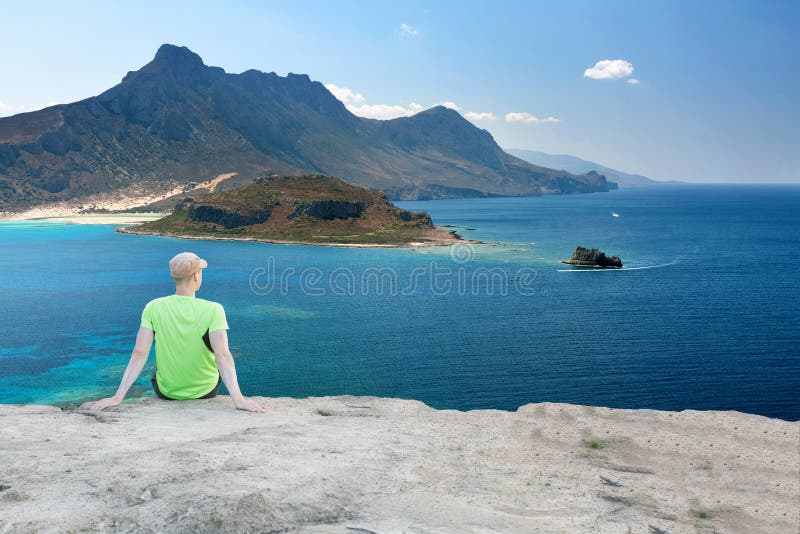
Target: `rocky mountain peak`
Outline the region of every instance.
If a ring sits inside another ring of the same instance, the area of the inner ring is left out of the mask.
[[[162,44],[159,48],[152,62],[164,64],[174,67],[190,67],[195,68],[205,66],[201,57],[184,46],[178,46],[170,44]]]

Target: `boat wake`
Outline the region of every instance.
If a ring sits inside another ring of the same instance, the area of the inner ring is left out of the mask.
[[[678,263],[678,257],[676,259],[670,262],[656,265],[633,267],[625,267],[617,269],[591,268],[586,268],[582,269],[578,268],[568,269],[556,269],[557,272],[602,272],[617,271],[638,270],[642,270],[660,268],[672,265]]]

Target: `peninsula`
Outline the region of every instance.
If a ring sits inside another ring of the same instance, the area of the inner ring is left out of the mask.
[[[386,247],[447,245],[463,241],[456,232],[437,229],[426,212],[413,212],[395,207],[384,193],[346,183],[335,177],[321,174],[310,174],[301,176],[267,176],[259,178],[244,186],[181,199],[170,215],[157,220],[118,228],[119,232],[205,239],[255,240],[264,242],[342,246],[379,246]]]

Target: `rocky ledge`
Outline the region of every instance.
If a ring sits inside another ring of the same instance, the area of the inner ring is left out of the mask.
[[[598,249],[590,249],[579,246],[578,245],[569,260],[562,261],[562,263],[576,266],[580,266],[604,268],[623,268],[622,260],[617,256],[607,257],[604,252]]]
[[[144,397],[101,412],[36,405],[0,405],[0,532],[401,532],[672,532],[797,532],[798,520],[800,424],[736,412],[627,410],[544,403],[523,405],[514,412],[494,410],[437,410],[415,400],[353,396],[259,399],[269,410],[262,414],[235,411],[228,396],[213,399],[173,402]]]

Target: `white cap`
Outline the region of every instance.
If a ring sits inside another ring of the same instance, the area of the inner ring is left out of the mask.
[[[207,267],[207,263],[206,260],[199,258],[196,254],[189,252],[183,252],[173,257],[169,263],[170,274],[173,279],[182,279],[190,276],[199,270]]]

